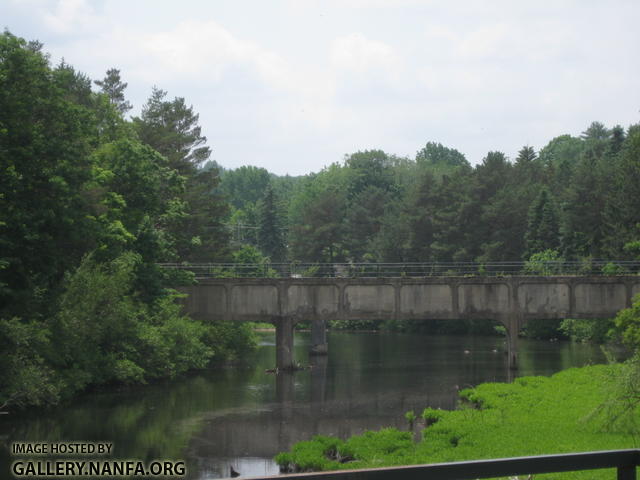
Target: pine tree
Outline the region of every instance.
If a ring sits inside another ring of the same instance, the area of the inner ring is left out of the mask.
[[[526,249],[525,254],[525,258],[530,258],[533,254],[548,250],[554,250],[558,248],[560,243],[559,236],[559,222],[557,210],[555,203],[548,189],[543,188],[529,210],[527,231],[525,237]]]
[[[112,68],[106,71],[106,75],[103,80],[95,80],[94,83],[100,87],[102,92],[108,96],[111,103],[123,115],[133,108],[131,105],[124,97],[124,91],[128,85],[128,84],[121,81],[120,72],[118,69]]]
[[[154,87],[151,96],[143,107],[141,117],[134,119],[134,124],[141,141],[149,145],[162,154],[169,160],[169,166],[183,175],[193,174],[198,167],[208,160],[211,154],[211,149],[206,144],[207,138],[201,134],[201,128],[198,124],[199,115],[194,112],[192,106],[187,106],[183,97],[177,97],[170,101],[165,99],[167,92]]]
[[[270,258],[272,262],[280,262],[284,260],[286,255],[286,248],[280,224],[277,206],[277,202],[271,185],[268,185],[263,198],[260,203],[259,210],[258,243],[262,252]]]

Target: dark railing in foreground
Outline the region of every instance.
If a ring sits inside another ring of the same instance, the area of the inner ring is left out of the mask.
[[[267,477],[251,477],[255,479],[302,480],[407,480],[458,480],[515,476],[615,468],[618,480],[635,480],[640,458],[640,450],[619,450],[536,456],[421,465],[415,465],[370,469],[348,470],[287,475]]]
[[[621,260],[616,261],[606,260],[582,261],[502,262],[439,262],[417,263],[251,263],[244,264],[228,263],[162,263],[161,267],[191,271],[198,277],[225,278],[267,277],[284,278],[290,277],[299,278],[328,277],[357,278],[455,276],[468,276],[553,275],[627,275],[640,274],[640,262]]]

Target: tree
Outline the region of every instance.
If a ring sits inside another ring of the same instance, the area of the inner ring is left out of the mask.
[[[565,201],[564,192],[569,184],[574,173],[575,167],[581,157],[585,147],[584,142],[579,138],[573,137],[569,135],[563,135],[554,138],[544,147],[540,151],[538,156],[539,162],[544,168],[546,173],[546,182],[554,192],[561,203]]]
[[[627,136],[618,154],[618,160],[615,164],[610,187],[606,200],[606,206],[605,217],[608,227],[605,233],[605,247],[610,258],[632,258],[631,251],[625,246],[631,242],[637,242],[640,238],[640,124],[630,128]]]
[[[349,252],[349,258],[356,262],[364,261],[372,255],[371,250],[371,243],[381,227],[381,221],[385,211],[385,207],[392,197],[389,193],[376,186],[369,186],[352,198],[348,205],[345,220],[345,244]]]
[[[223,171],[221,175],[220,189],[230,203],[237,209],[246,209],[248,204],[256,205],[263,198],[268,185],[270,185],[271,181],[269,172],[264,168],[252,166],[243,166],[236,169]]]
[[[411,261],[411,247],[410,242],[411,238],[410,217],[403,209],[402,201],[388,202],[385,214],[379,219],[380,225],[379,230],[372,241],[371,250],[378,262],[394,262],[399,263]]]
[[[116,381],[128,382],[175,375],[192,368],[203,368],[214,354],[225,358],[235,343],[246,345],[242,336],[183,317],[168,286],[176,287],[179,275],[161,269],[157,263],[175,258],[175,252],[188,240],[219,254],[227,238],[218,231],[226,207],[216,195],[217,169],[193,170],[182,176],[170,165],[169,159],[138,140],[126,122],[104,94],[91,92],[91,80],[64,62],[52,70],[40,44],[25,41],[6,32],[0,36],[0,364],[0,409],[10,404],[21,406],[54,403],[90,385]]]
[[[123,115],[133,108],[131,105],[124,97],[124,91],[128,85],[128,84],[121,81],[120,72],[118,69],[112,68],[107,71],[103,80],[96,80],[93,82],[101,88],[101,92],[107,95],[111,104]]]
[[[311,174],[301,186],[300,190],[291,201],[289,211],[289,244],[291,259],[312,262],[328,262],[341,261],[346,258],[344,231],[345,225],[344,221],[347,207],[348,186],[350,181],[349,170],[335,163],[316,174]]]
[[[502,189],[507,185],[512,174],[513,167],[507,160],[503,152],[491,151],[475,169],[471,178],[472,182],[470,188],[469,195],[461,207],[459,220],[462,225],[463,238],[461,242],[464,246],[464,257],[458,259],[467,261],[476,259],[484,261],[492,259],[487,257],[487,250],[495,243],[494,230],[494,224],[502,224],[504,217],[501,212],[491,207],[498,197]],[[497,212],[501,216],[496,216]]]
[[[462,166],[466,168],[470,166],[464,155],[457,150],[443,146],[442,144],[433,142],[428,142],[422,149],[417,152],[415,160],[418,165],[423,168],[428,168],[435,172],[447,171],[453,168]]]
[[[143,108],[141,117],[132,119],[141,141],[152,147],[167,159],[168,167],[182,177],[186,187],[181,198],[185,214],[179,217],[168,228],[175,240],[178,258],[191,261],[217,261],[226,259],[228,255],[228,231],[223,227],[222,220],[227,215],[227,205],[217,191],[219,182],[218,170],[210,165],[205,169],[198,168],[209,158],[211,152],[198,124],[199,116],[194,112],[192,107],[187,107],[184,98],[178,97],[171,101],[165,100],[166,92],[154,87],[151,96]]]
[[[349,181],[347,192],[350,199],[368,187],[375,187],[385,190],[391,190],[393,183],[392,160],[383,150],[366,150],[357,152],[347,156],[344,163],[348,173]]]
[[[168,159],[170,167],[176,170],[182,175],[193,174],[196,168],[202,164],[210,157],[211,151],[205,144],[207,140],[201,133],[201,128],[198,124],[199,115],[194,113],[192,105],[188,107],[183,97],[176,97],[171,101],[165,100],[167,92],[154,87],[151,96],[143,107],[141,117],[132,119],[141,141],[149,145]]]
[[[263,253],[269,257],[272,262],[281,262],[285,259],[286,253],[286,247],[283,236],[278,213],[278,203],[272,188],[269,184],[267,187],[263,198],[259,205],[258,244]]]
[[[561,232],[561,248],[563,255],[568,258],[589,257],[601,258],[603,254],[604,240],[607,234],[607,225],[605,216],[606,200],[608,196],[614,169],[609,160],[604,155],[607,140],[593,140],[591,147],[587,146],[581,157],[575,166],[573,174],[562,198],[563,208],[560,228]]]
[[[63,88],[59,75],[52,71],[39,43],[29,43],[6,32],[0,36],[0,246],[1,256],[0,283],[7,286],[0,290],[0,315],[16,312],[21,315],[35,311],[46,312],[51,306],[52,296],[65,270],[77,263],[91,243],[89,212],[91,200],[85,193],[93,172],[89,156],[93,145],[97,138],[97,130],[92,113],[88,108],[73,101],[76,97]]]
[[[436,191],[437,185],[435,177],[432,173],[427,171],[422,174],[421,179],[412,197],[411,204],[411,210],[413,213],[410,222],[411,235],[410,240],[410,247],[412,256],[415,261],[423,262],[436,260],[432,257],[431,246],[435,238],[434,218],[437,210],[436,199]]]
[[[550,193],[547,188],[543,188],[529,210],[527,231],[525,237],[526,249],[525,254],[525,258],[529,258],[534,254],[548,250],[556,250],[559,246],[560,242],[559,233],[559,222],[557,210],[555,203]]]

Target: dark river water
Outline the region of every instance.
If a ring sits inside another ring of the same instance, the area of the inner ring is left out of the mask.
[[[8,444],[18,441],[38,442],[105,441],[115,444],[112,458],[144,460],[163,459],[185,460],[191,480],[229,477],[231,466],[245,476],[279,473],[272,457],[298,441],[322,434],[344,437],[385,426],[407,429],[404,413],[412,409],[419,415],[426,406],[455,409],[458,390],[489,381],[509,382],[513,377],[506,364],[504,339],[499,337],[457,336],[380,333],[328,333],[329,357],[308,358],[309,334],[296,332],[295,347],[296,361],[313,367],[291,374],[278,376],[267,372],[275,363],[274,333],[260,333],[260,346],[245,365],[201,373],[179,380],[119,391],[88,394],[67,405],[45,412],[36,412],[18,417],[0,415],[0,477],[4,478],[14,458],[9,456]],[[563,342],[521,340],[518,375],[548,375],[568,367],[605,362],[599,347]]]

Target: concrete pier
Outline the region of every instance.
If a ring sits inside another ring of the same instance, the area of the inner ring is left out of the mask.
[[[315,355],[326,355],[328,352],[328,345],[326,335],[326,321],[322,318],[318,318],[311,321],[311,343],[310,354]]]
[[[294,324],[291,317],[283,317],[275,321],[276,331],[276,368],[280,371],[292,371],[295,367],[293,352]]]

